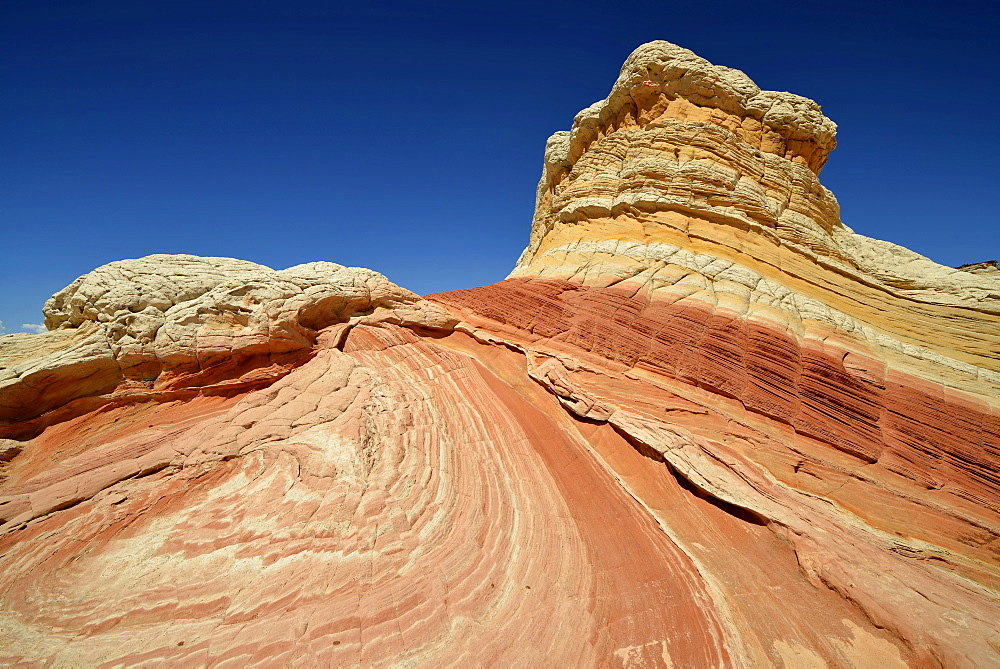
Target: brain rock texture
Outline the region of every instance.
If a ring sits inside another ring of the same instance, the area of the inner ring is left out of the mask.
[[[665,42],[652,42],[630,55],[607,98],[585,109],[547,142],[530,241],[510,276],[496,285],[419,297],[372,271],[320,261],[279,271],[241,260],[163,255],[113,262],[82,277],[45,303],[46,333],[0,336],[0,664],[24,666],[228,666],[988,667],[1000,664],[1000,277],[993,262],[952,270],[893,244],[857,235],[840,221],[837,201],[818,179],[837,131],[813,101],[788,93],[762,91],[744,75]]]

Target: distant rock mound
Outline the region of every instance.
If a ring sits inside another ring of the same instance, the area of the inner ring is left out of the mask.
[[[509,278],[491,286],[420,297],[369,270],[318,262],[278,271],[241,260],[163,255],[112,263],[78,279],[44,305],[47,333],[0,336],[0,662],[73,666],[154,664],[380,666],[993,666],[1000,661],[1000,283],[995,262],[948,269],[901,247],[853,234],[817,177],[835,143],[835,126],[810,99],[760,89],[745,76],[666,42],[651,42],[632,53],[609,94],[548,140],[529,244]]]
[[[976,274],[981,274],[989,276],[1000,277],[1000,263],[994,259],[990,261],[961,265],[955,269]]]

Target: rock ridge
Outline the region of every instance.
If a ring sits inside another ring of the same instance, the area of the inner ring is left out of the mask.
[[[206,385],[241,376],[255,368],[291,363],[313,350],[319,331],[338,323],[383,321],[446,330],[456,321],[441,308],[390,282],[382,275],[363,268],[349,268],[329,262],[308,263],[278,271],[247,261],[179,255],[151,255],[144,258],[112,262],[84,275],[46,301],[43,311],[49,332],[0,345],[0,423],[24,422],[81,397],[104,394],[125,384],[132,392]],[[19,344],[31,344],[27,356]]]
[[[814,102],[789,93],[762,91],[740,71],[714,65],[669,42],[651,42],[629,56],[607,98],[577,114],[571,130],[549,138],[529,245],[509,278],[496,284],[420,297],[370,270],[321,261],[279,270],[240,260],[164,254],[109,263],[77,279],[45,304],[46,333],[0,336],[0,664],[15,666],[472,666],[981,667],[1000,661],[1000,287],[995,262],[947,269],[902,247],[857,235],[841,222],[836,198],[818,180],[837,131]]]

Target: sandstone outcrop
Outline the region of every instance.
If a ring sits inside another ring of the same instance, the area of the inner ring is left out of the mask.
[[[444,310],[393,284],[376,272],[318,261],[278,271],[253,263],[233,259],[154,255],[139,259],[114,262],[92,271],[52,297],[42,309],[49,332],[33,337],[22,335],[0,344],[0,420],[7,430],[32,432],[47,421],[31,421],[47,412],[72,404],[73,400],[109,393],[115,396],[229,382],[250,370],[290,364],[313,350],[318,332],[333,324],[357,322],[388,322],[432,328],[448,328],[455,320]]]
[[[946,268],[898,246],[856,235],[840,221],[836,200],[817,177],[835,143],[835,126],[810,99],[758,89],[743,73],[709,63],[672,43],[652,42],[632,53],[608,97],[583,111],[547,144],[530,242],[509,278],[491,286],[420,297],[367,270],[317,262],[279,271],[239,260],[162,255],[107,265],[77,280],[45,304],[47,334],[0,336],[0,663],[72,666],[156,664],[206,665],[831,666],[992,666],[1000,662],[1000,281],[986,267]]]
[[[962,265],[958,267],[959,270],[976,274],[982,274],[1000,278],[1000,262],[994,260],[985,262]]]

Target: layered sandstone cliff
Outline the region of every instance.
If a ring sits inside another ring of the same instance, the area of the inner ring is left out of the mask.
[[[112,263],[82,277],[45,304],[47,334],[0,337],[0,662],[69,666],[150,664],[237,665],[989,666],[1000,663],[1000,507],[1000,280],[988,271],[951,270],[895,245],[856,235],[840,221],[836,200],[817,177],[835,143],[835,127],[812,100],[759,89],[742,72],[714,65],[668,42],[652,42],[632,53],[608,97],[583,111],[547,144],[530,242],[510,278],[495,285],[420,298],[368,270],[318,262],[279,271],[232,259],[162,256]]]

